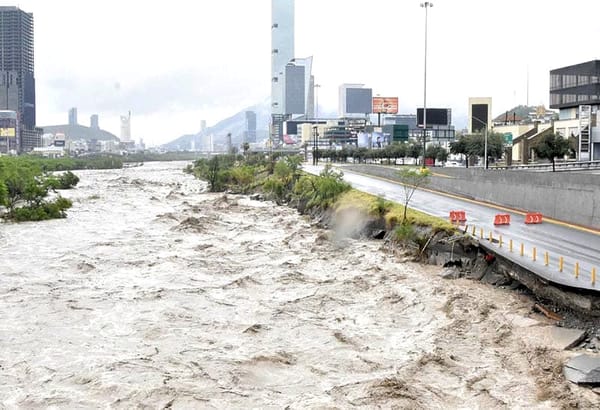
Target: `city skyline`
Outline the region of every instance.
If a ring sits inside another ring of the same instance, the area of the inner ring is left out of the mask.
[[[86,2],[23,0],[17,3],[0,0],[2,6],[15,6],[35,16],[35,70],[38,125],[65,124],[68,109],[77,106],[82,119],[98,113],[104,130],[119,134],[120,116],[132,111],[132,138],[157,145],[200,130],[201,119],[209,125],[270,97],[271,2],[267,0],[250,2],[237,0],[190,3],[176,0],[165,6],[112,1]],[[600,6],[592,2],[585,9],[560,7],[540,1],[489,3],[439,0],[428,14],[428,77],[427,106],[452,108],[454,118],[467,115],[469,97],[492,97],[494,115],[520,104],[549,106],[549,70],[598,58],[593,49],[594,39],[599,37],[600,29],[594,22]],[[335,111],[339,86],[344,83],[361,83],[373,90],[374,95],[399,97],[400,113],[414,113],[423,103],[423,67],[424,13],[418,2],[396,2],[388,0],[330,2],[296,1],[295,14],[295,56],[313,56],[313,73],[318,84],[320,110]],[[565,34],[564,27],[577,26],[577,34]]]

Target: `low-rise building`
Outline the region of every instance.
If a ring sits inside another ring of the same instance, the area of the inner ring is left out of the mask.
[[[581,161],[600,160],[600,131],[596,119],[600,104],[600,60],[594,60],[556,69],[550,71],[550,108],[559,109],[559,119],[554,122],[554,130],[565,138],[572,138],[577,146],[577,158]]]

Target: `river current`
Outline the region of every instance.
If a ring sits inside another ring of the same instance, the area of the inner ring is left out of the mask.
[[[595,394],[564,383],[558,370],[567,353],[541,346],[535,337],[548,323],[531,312],[531,303],[525,297],[464,279],[448,280],[440,277],[441,268],[416,264],[384,248],[383,242],[345,239],[319,228],[292,209],[242,196],[206,193],[205,184],[182,172],[186,163],[148,163],[139,168],[76,172],[81,179],[76,189],[60,192],[75,202],[66,219],[35,223],[0,223],[0,408],[298,408],[555,408],[575,403],[585,407],[596,403]]]

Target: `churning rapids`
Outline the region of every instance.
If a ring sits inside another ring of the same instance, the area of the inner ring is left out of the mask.
[[[594,406],[595,393],[564,382],[559,370],[567,352],[540,347],[536,337],[547,324],[531,310],[531,302],[522,296],[464,279],[442,280],[439,268],[412,263],[382,248],[382,241],[334,240],[328,231],[317,228],[294,210],[242,196],[205,193],[205,184],[182,172],[185,163],[149,163],[141,167],[120,170],[76,172],[82,180],[75,190],[62,192],[75,202],[66,219],[39,223],[0,223],[0,407],[11,408],[219,408],[406,408],[474,408]]]

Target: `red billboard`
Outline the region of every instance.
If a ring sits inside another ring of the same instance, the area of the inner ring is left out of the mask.
[[[373,113],[398,114],[398,97],[373,97]]]

